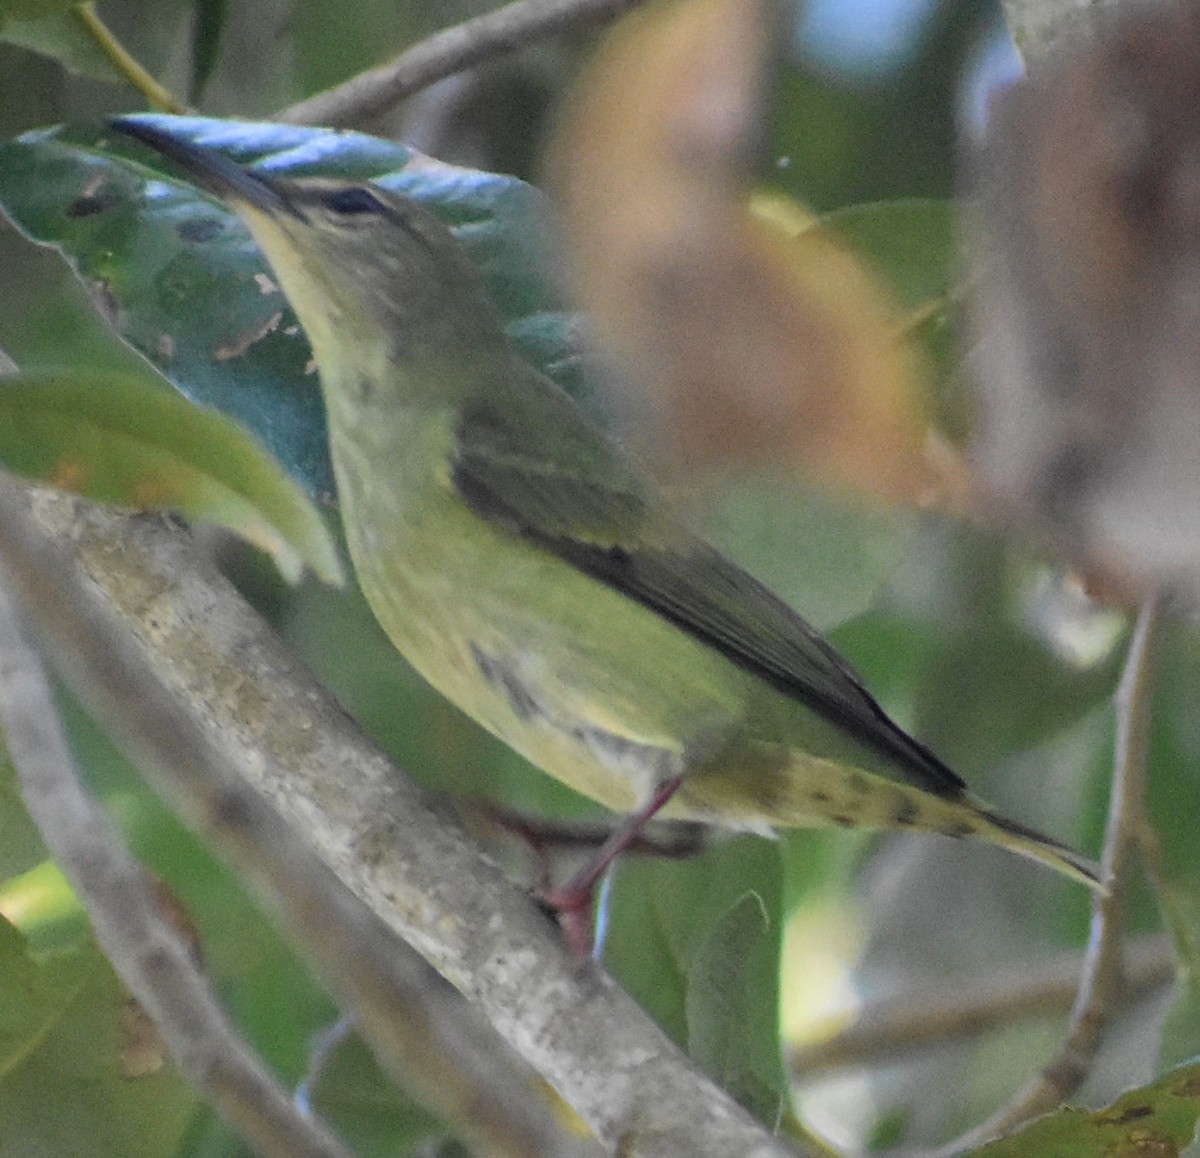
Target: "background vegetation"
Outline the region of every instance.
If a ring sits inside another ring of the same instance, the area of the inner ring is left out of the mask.
[[[622,867],[613,890],[604,964],[680,1045],[766,1125],[797,1137],[788,1107],[837,1147],[935,1146],[989,1116],[1053,1056],[1061,1041],[1092,910],[1085,891],[994,850],[927,837],[820,831],[719,839],[694,861],[635,860]],[[1130,616],[1089,602],[1059,560],[972,517],[914,503],[911,477],[882,499],[870,484],[881,459],[851,462],[834,491],[794,469],[802,432],[766,460],[744,453],[757,439],[753,427],[688,481],[692,514],[723,547],[782,592],[853,661],[885,705],[1002,810],[1094,853],[1102,847],[1114,756],[1113,696],[1128,643]],[[236,237],[221,253],[223,282],[187,262],[187,232],[155,233],[162,221],[209,221],[216,211],[143,154],[109,140],[103,117],[145,107],[145,99],[119,80],[75,5],[8,1],[0,13],[0,203],[16,227],[0,230],[0,345],[22,370],[43,374],[20,387],[65,390],[50,437],[90,406],[83,396],[108,382],[136,442],[177,423],[144,394],[148,357],[188,396],[238,416],[331,515],[311,379],[286,325],[227,362],[232,388],[201,372],[225,318],[257,306],[227,290],[257,259]],[[840,350],[877,331],[905,333],[903,365],[887,363],[907,394],[905,416],[929,413],[949,448],[966,444],[973,406],[962,370],[964,292],[953,204],[961,79],[999,23],[999,13],[976,0],[942,0],[890,64],[849,76],[802,42],[777,63],[760,106],[752,186],[789,200],[781,213],[810,259],[798,296],[825,309],[831,285],[856,287],[832,312],[831,339]],[[82,914],[27,818],[6,768],[0,813],[0,1154],[228,1155],[243,1147],[178,1077],[89,939]],[[210,545],[226,572],[366,730],[413,778],[463,805],[469,828],[518,879],[536,871],[522,846],[487,823],[486,801],[542,816],[596,818],[596,810],[518,759],[428,690],[389,647],[354,588],[284,580],[263,554],[215,533]],[[103,19],[151,74],[206,116],[261,119],[387,58],[434,31],[476,14],[473,4],[327,3],[105,0]],[[1148,811],[1156,835],[1152,882],[1138,874],[1128,898],[1129,982],[1106,1003],[1112,1026],[1077,1101],[1101,1106],[1196,1052],[1191,990],[1172,990],[1174,949],[1187,957],[1199,876],[1194,848],[1200,647],[1193,622],[1159,628],[1152,689],[1139,702],[1151,729]],[[90,785],[194,926],[208,972],[245,1036],[290,1086],[310,1071],[312,1036],[336,1019],[334,1005],[228,870],[147,789],[90,718],[64,697],[73,748]],[[551,208],[522,185],[415,166],[404,150],[277,126],[228,139],[233,152],[311,171],[389,177],[460,226],[530,357],[557,374],[607,421],[622,422],[624,404],[587,374],[558,252],[531,229]],[[539,184],[551,168],[546,146],[599,34],[586,24],[355,126],[386,138],[399,132],[427,154]],[[314,1104],[358,1153],[455,1153],[450,1130],[393,1087],[355,1037],[336,1050],[315,1086]],[[603,151],[635,134],[600,114],[591,126],[616,196],[685,216],[691,203],[662,201],[660,152]],[[250,536],[289,565],[321,558],[318,531],[296,531],[254,485]],[[1097,1119],[1078,1119],[1038,1153],[1095,1154],[1114,1144]],[[126,200],[72,216],[93,171],[113,179]],[[1193,1091],[1172,1088],[1178,1120],[1145,1126],[1190,1141]],[[837,1032],[855,1017],[899,1026],[857,1045]],[[731,268],[706,271],[719,308]],[[158,202],[141,202],[146,179],[168,181]],[[0,422],[17,431],[15,386]],[[1165,1084],[1135,1104],[1161,1107]],[[20,136],[62,121],[55,137]]]

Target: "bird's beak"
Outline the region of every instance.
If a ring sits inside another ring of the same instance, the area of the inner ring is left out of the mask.
[[[268,177],[239,165],[219,153],[176,136],[156,124],[133,116],[114,119],[110,123],[112,128],[145,144],[174,162],[199,186],[223,200],[242,203],[269,216],[277,217],[281,212],[294,212],[281,188]]]

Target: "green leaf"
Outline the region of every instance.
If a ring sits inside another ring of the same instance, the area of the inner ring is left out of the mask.
[[[1157,673],[1151,720],[1151,753],[1148,808],[1158,841],[1161,896],[1157,899],[1173,936],[1180,963],[1181,981],[1164,1026],[1160,1062],[1170,1064],[1195,1056],[1200,1037],[1200,871],[1196,863],[1195,817],[1200,806],[1200,784],[1196,775],[1196,753],[1200,746],[1200,732],[1195,709],[1200,690],[1200,635],[1191,625],[1179,624],[1165,641]]]
[[[93,126],[39,130],[0,145],[0,206],[29,239],[58,247],[90,289],[97,305],[119,333],[188,398],[229,415],[255,434],[309,492],[328,499],[333,493],[319,386],[306,340],[240,220],[222,205],[179,179],[167,161]],[[324,175],[373,180],[423,203],[447,223],[478,266],[519,347],[529,359],[576,393],[580,389],[581,365],[574,320],[563,311],[540,270],[540,234],[547,210],[541,193],[513,178],[442,164],[398,144],[358,134],[281,125],[166,117],[149,119],[174,133],[280,176]]]
[[[317,1079],[313,1096],[314,1108],[357,1153],[386,1158],[411,1155],[423,1144],[433,1153],[434,1142],[448,1138],[446,1128],[423,1108],[395,1087],[380,1070],[370,1052],[356,1034],[351,1034],[336,1049]]]
[[[855,503],[842,497],[775,478],[738,480],[715,496],[704,523],[705,533],[721,548],[804,615],[818,630],[826,631],[871,609],[887,579],[912,548],[917,520],[897,512]]]
[[[0,913],[19,915],[21,930],[34,954],[43,954],[64,949],[77,949],[90,936],[87,916],[69,883],[53,860],[45,860],[33,868],[0,885]]]
[[[1160,1062],[1169,1062],[1181,1056],[1193,1056],[1200,1040],[1200,980],[1193,968],[1182,971],[1172,1004],[1163,1027],[1163,1038],[1160,1053]]]
[[[253,440],[223,416],[199,409],[143,376],[118,374],[44,373],[19,375],[0,381],[0,461],[26,476],[97,499],[143,509],[169,509],[225,527],[271,554],[284,576],[296,580],[305,564],[326,582],[342,582],[341,566],[333,538],[316,508]]]
[[[957,212],[951,202],[931,199],[900,199],[890,201],[859,204],[822,215],[818,228],[833,232],[869,264],[883,279],[902,306],[914,310],[949,298],[958,289],[959,273]]]
[[[197,103],[213,71],[218,64],[222,35],[228,24],[228,0],[194,0],[194,43],[192,55],[191,81],[189,87],[190,103]]]
[[[1020,1132],[973,1152],[982,1158],[1086,1158],[1173,1158],[1193,1140],[1200,1117],[1200,1066],[1192,1064],[1170,1072],[1151,1085],[1127,1092],[1105,1109],[1094,1112],[1075,1108],[1063,1109],[1038,1120]]]
[[[609,899],[603,954],[603,965],[681,1048],[686,1048],[688,1037],[686,1007],[686,958],[673,928],[672,911],[677,905],[685,905],[701,890],[687,881],[692,865],[630,858],[618,865],[615,884]]]
[[[27,870],[44,859],[47,854],[39,832],[27,812],[17,782],[16,773],[4,744],[3,730],[0,730],[0,882]]]
[[[603,961],[619,981],[693,1057],[768,1125],[775,1126],[786,1097],[779,1033],[778,976],[783,917],[782,897],[783,859],[777,843],[746,837],[721,842],[700,856],[683,861],[639,857],[620,864]]]
[[[964,438],[969,427],[968,401],[958,373],[962,354],[961,307],[964,291],[959,253],[958,218],[953,202],[933,199],[901,199],[860,204],[830,212],[819,219],[818,228],[833,233],[876,272],[906,313],[904,332],[924,354],[930,371],[929,390],[943,428],[956,437]]]
[[[86,1154],[94,1158],[163,1158],[174,1153],[197,1104],[192,1093],[163,1052],[152,1027],[122,989],[106,960],[90,942],[70,953],[32,954],[19,929],[0,917],[0,992],[7,996],[0,1004],[0,1147],[5,1155],[53,1155]]]
[[[64,13],[74,6],[77,0],[0,0],[0,24],[10,18],[33,21],[40,21]]]
[[[69,6],[52,5],[59,11],[47,10],[36,18],[23,18],[15,15],[0,22],[0,39],[54,60],[71,72],[94,79],[111,82],[117,78],[111,61],[101,50]]]
[[[782,1063],[778,1003],[780,939],[779,913],[769,914],[761,898],[751,892],[734,904],[708,931],[689,964],[686,1004],[690,1055],[728,1092],[766,1123],[775,1123],[787,1101],[787,1083]]]

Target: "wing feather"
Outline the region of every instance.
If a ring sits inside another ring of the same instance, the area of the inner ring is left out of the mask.
[[[906,733],[888,717],[847,662],[787,604],[712,547],[665,524],[652,491],[612,445],[564,398],[572,417],[565,427],[562,413],[532,427],[487,405],[470,408],[459,424],[453,481],[461,497],[479,516],[503,526],[656,613],[894,761],[921,787],[945,797],[963,794],[966,784],[926,747]],[[530,429],[553,429],[555,441],[531,444]]]

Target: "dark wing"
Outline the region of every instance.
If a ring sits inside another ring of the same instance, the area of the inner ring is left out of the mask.
[[[463,500],[478,516],[507,528],[651,610],[899,764],[920,787],[943,796],[958,796],[966,784],[928,749],[906,733],[886,715],[849,664],[792,609],[759,582],[702,541],[663,528],[652,493],[613,446],[565,398],[548,400],[557,414],[503,413],[485,404],[468,409],[460,422],[452,480]],[[531,431],[553,431],[541,437]]]

